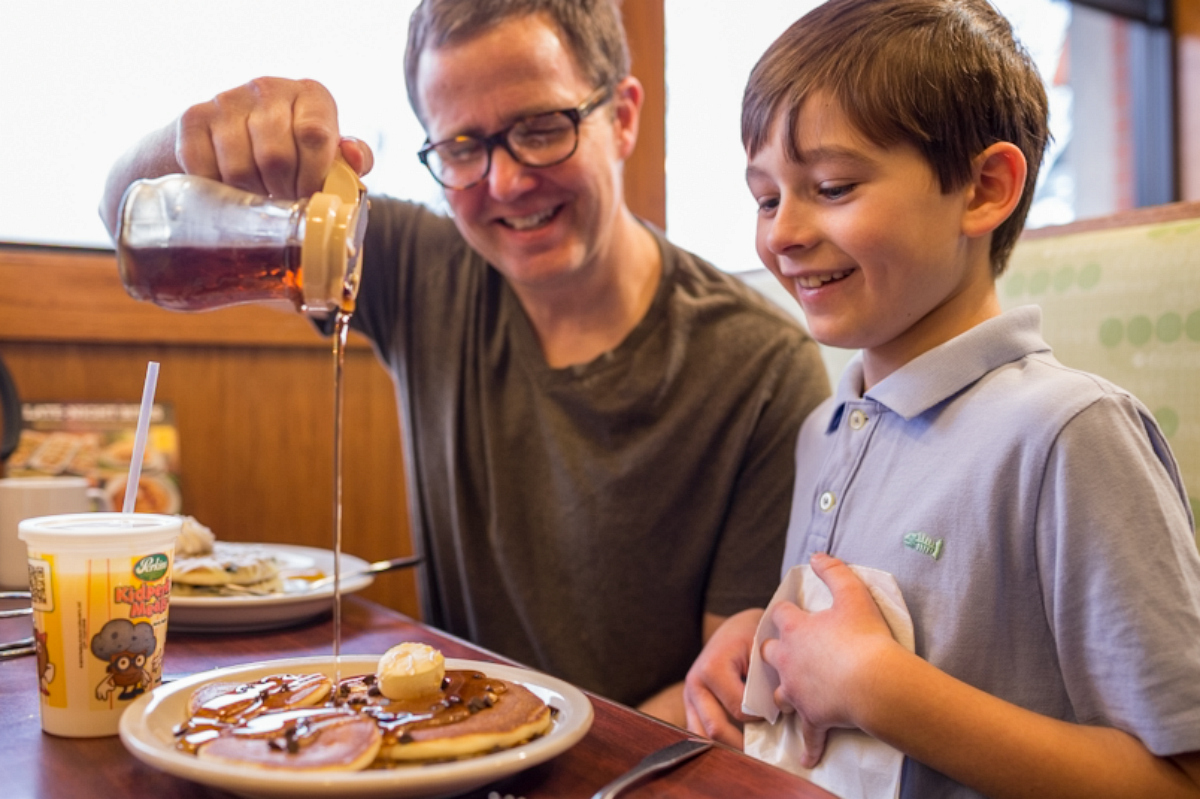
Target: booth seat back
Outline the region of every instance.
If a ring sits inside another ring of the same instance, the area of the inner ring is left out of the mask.
[[[1101,375],[1138,396],[1154,414],[1180,464],[1194,516],[1200,516],[1200,203],[1182,203],[1111,218],[1028,232],[1018,244],[998,288],[1005,309],[1033,303],[1043,308],[1043,334],[1061,363]]]

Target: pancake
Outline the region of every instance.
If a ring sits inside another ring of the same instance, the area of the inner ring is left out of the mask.
[[[308,708],[296,710],[275,711],[258,716],[200,746],[196,754],[202,760],[227,764],[293,771],[359,771],[375,762],[383,735],[372,719],[347,708]]]
[[[274,674],[252,683],[219,682],[202,685],[188,698],[189,719],[175,730],[179,748],[204,760],[254,767],[293,770],[361,770],[374,762],[383,736],[374,720],[351,709],[323,706],[331,693],[332,681],[324,675]]]
[[[268,711],[319,706],[331,695],[332,679],[320,674],[279,674],[265,677],[253,683],[233,682],[213,682],[201,686],[189,697],[188,712],[191,720],[206,719],[234,724]]]
[[[199,587],[214,587],[231,586],[262,588],[261,584],[279,577],[279,560],[260,547],[216,541],[210,553],[192,556],[178,557],[175,561],[172,574],[172,585]]]
[[[523,686],[474,671],[446,671],[440,691],[430,696],[400,700],[389,699],[377,689],[375,674],[342,680],[338,696],[347,704],[374,718],[383,732],[383,741],[379,754],[380,761],[405,762],[458,759],[514,746],[545,733],[553,722],[550,708],[539,698]]]
[[[193,585],[173,582],[171,589],[172,596],[185,597],[250,596],[262,596],[279,593],[284,593],[287,589],[284,579],[278,575],[253,583],[244,585],[233,583],[227,583],[219,585]]]

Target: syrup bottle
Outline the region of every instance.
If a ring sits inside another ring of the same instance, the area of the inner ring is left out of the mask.
[[[361,270],[361,248],[368,212],[365,186],[339,154],[320,193],[301,200],[278,200],[253,194],[202,177],[178,174],[133,182],[122,199],[117,240],[118,267],[127,292],[136,299],[147,300],[170,310],[199,311],[246,303],[287,301],[304,313],[316,316],[353,311]]]

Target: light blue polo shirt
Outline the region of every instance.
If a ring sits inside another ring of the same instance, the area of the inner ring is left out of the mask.
[[[885,570],[895,575],[914,620],[917,654],[958,679],[1020,706],[1058,719],[1120,728],[1136,736],[1158,755],[1200,750],[1200,567],[1190,510],[1174,459],[1152,415],[1137,399],[1102,378],[1065,367],[1054,359],[1040,333],[1040,308],[1024,307],[1007,312],[920,356],[863,394],[862,364],[858,356],[848,366],[835,395],[809,416],[798,438],[796,485],[783,572],[821,550],[849,562]],[[915,761],[906,760],[903,797],[974,796],[973,792]]]

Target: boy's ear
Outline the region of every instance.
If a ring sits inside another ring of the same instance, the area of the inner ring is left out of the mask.
[[[983,151],[974,161],[972,179],[968,189],[963,219],[963,233],[970,237],[984,236],[996,229],[1009,217],[1021,199],[1027,174],[1027,165],[1024,155],[1017,146],[1009,142],[997,142]]]

